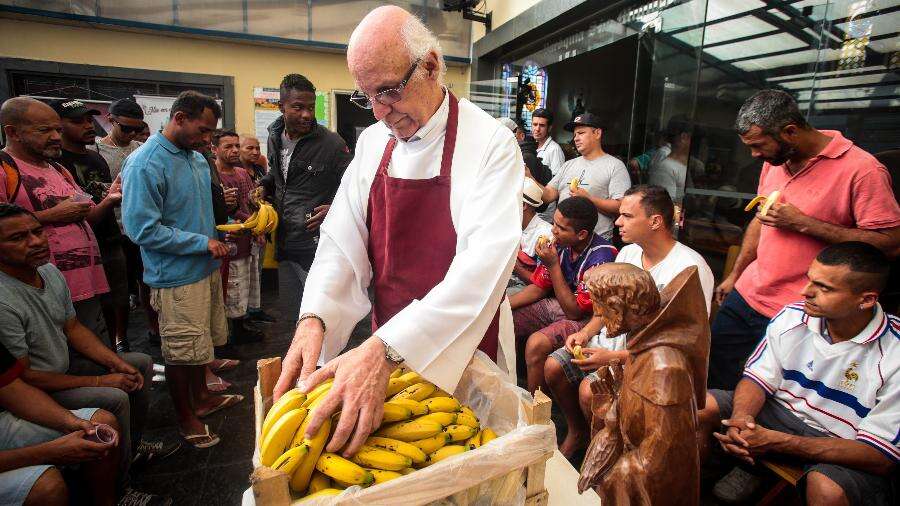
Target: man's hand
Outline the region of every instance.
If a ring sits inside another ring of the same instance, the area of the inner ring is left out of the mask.
[[[226,257],[230,254],[227,246],[223,243],[217,240],[213,239],[208,239],[208,250],[213,257],[214,258],[218,259]]]
[[[76,202],[72,197],[61,202],[50,209],[47,217],[48,221],[58,223],[70,223],[84,220],[87,216],[91,209],[91,201]]]
[[[727,427],[726,434],[722,434],[715,432],[713,434],[719,442],[723,450],[732,455],[746,462],[753,464],[753,460],[748,449],[749,445],[745,439],[741,435],[744,430],[757,428],[753,416],[745,415],[722,420],[722,425]]]
[[[573,349],[575,345],[582,346],[590,340],[592,336],[587,335],[581,331],[569,335],[566,339],[565,343],[564,348],[571,353],[574,353]]]
[[[132,380],[136,382],[138,386],[133,390],[140,390],[143,386],[144,382],[144,378],[138,369],[121,359],[109,370],[114,373],[121,373],[130,376]]]
[[[238,205],[237,188],[223,188],[224,201],[227,207],[232,208],[236,207]]]
[[[113,373],[98,377],[100,387],[106,387],[117,388],[129,393],[139,389],[139,382],[133,375],[120,373]]]
[[[52,464],[63,465],[76,464],[82,462],[97,460],[105,457],[109,451],[114,445],[95,442],[84,439],[85,431],[76,431],[46,443],[48,449],[49,455],[48,463]]]
[[[795,206],[789,203],[785,202],[783,203],[775,203],[769,210],[765,216],[757,213],[756,217],[763,225],[795,231],[802,231],[808,217],[804,214]]]
[[[307,318],[300,322],[296,329],[290,348],[283,361],[281,374],[273,390],[273,400],[277,400],[286,392],[295,387],[297,380],[306,380],[308,376],[314,372],[320,355],[324,337],[324,330],[320,321],[314,318]]]
[[[580,186],[578,186],[575,190],[570,192],[572,196],[578,197],[582,197],[590,199],[591,197],[590,193],[585,189]]]
[[[604,348],[584,348],[582,351],[586,358],[581,360],[572,358],[571,362],[585,372],[591,372],[596,370],[603,366],[607,365],[613,360],[619,358],[621,354]]]
[[[724,301],[727,296],[734,288],[736,281],[736,277],[731,274],[723,280],[715,289],[714,294],[714,299],[717,304],[721,305]]]
[[[749,450],[751,457],[755,457],[775,451],[778,444],[782,442],[787,435],[784,433],[773,430],[755,424],[754,428],[749,428],[741,431],[740,435],[747,443],[747,449]]]
[[[103,200],[107,200],[113,203],[119,203],[122,199],[122,188],[120,175],[115,178],[110,187],[109,187]]]
[[[340,417],[331,439],[326,449],[329,452],[338,452],[342,447],[344,456],[349,458],[362,446],[369,434],[378,428],[381,423],[386,390],[390,374],[396,366],[385,357],[384,343],[377,336],[372,336],[361,345],[337,357],[307,378],[301,385],[301,390],[308,391],[330,378],[334,377],[334,383],[325,398],[311,414],[312,418],[307,429],[307,435],[314,435],[326,418],[340,410]]]
[[[327,204],[323,204],[314,208],[313,214],[306,222],[306,229],[311,231],[317,229],[325,218],[331,206]]]
[[[558,252],[556,246],[555,241],[550,242],[545,242],[542,244],[538,243],[535,247],[535,252],[548,269],[558,263]]]
[[[90,420],[86,420],[79,418],[73,414],[71,420],[65,424],[66,431],[69,432],[84,431],[85,435],[90,435],[94,433],[96,424]]]

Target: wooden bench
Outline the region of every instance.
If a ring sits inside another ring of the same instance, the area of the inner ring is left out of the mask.
[[[766,460],[761,460],[760,463],[781,478],[776,485],[771,488],[766,494],[757,504],[760,506],[764,506],[772,504],[783,504],[784,502],[780,498],[788,485],[796,486],[803,474],[803,470],[798,467]]]

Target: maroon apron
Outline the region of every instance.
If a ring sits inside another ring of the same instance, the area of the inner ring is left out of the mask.
[[[458,119],[458,100],[449,90],[449,111],[439,176],[429,179],[400,179],[389,176],[387,170],[397,139],[392,137],[387,144],[371,187],[368,203],[367,227],[369,232],[368,252],[373,271],[374,301],[372,319],[372,332],[415,300],[421,299],[444,278],[455,255],[457,239],[450,212],[451,166],[456,143]],[[478,348],[496,361],[498,345],[499,307]]]

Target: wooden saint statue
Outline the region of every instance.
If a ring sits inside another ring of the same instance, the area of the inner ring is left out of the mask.
[[[630,355],[624,364],[613,364],[598,371],[599,380],[592,384],[594,395],[593,409],[603,422],[594,424],[595,433],[586,454],[579,481],[579,492],[593,487],[601,497],[604,504],[627,505],[695,505],[699,503],[700,485],[700,465],[697,441],[697,412],[704,407],[710,336],[707,310],[696,267],[686,269],[673,279],[660,293],[649,273],[629,264],[611,263],[595,267],[586,274],[584,280],[592,298],[596,315],[603,318],[609,337],[627,333],[626,346]]]

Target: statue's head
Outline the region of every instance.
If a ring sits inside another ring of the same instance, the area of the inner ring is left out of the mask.
[[[652,276],[646,271],[628,263],[608,263],[594,267],[585,273],[583,281],[590,294],[594,309],[594,315],[600,319],[607,330],[607,336],[611,338],[641,328],[651,322],[660,308],[660,295]]]

